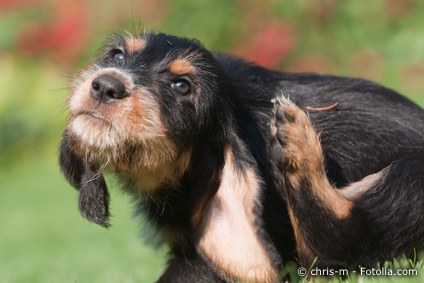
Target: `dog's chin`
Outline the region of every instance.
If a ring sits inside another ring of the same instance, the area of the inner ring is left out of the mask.
[[[120,131],[118,126],[114,125],[101,117],[88,113],[84,113],[72,118],[68,126],[68,137],[72,148],[78,155],[91,164],[94,164],[102,168],[108,168],[117,171],[133,172],[144,169],[155,169],[166,163],[176,159],[177,153],[175,144],[166,138],[162,137],[139,139],[134,138],[130,140],[124,137],[125,135]]]
[[[69,128],[73,134],[81,138],[85,142],[89,144],[101,144],[113,146],[115,142],[111,136],[114,132],[112,124],[105,119],[100,116],[93,113],[87,112],[82,112],[70,120]]]
[[[101,117],[91,113],[82,113],[72,118],[68,126],[68,137],[70,140],[70,144],[75,152],[90,163],[102,166],[108,165],[119,155],[118,152],[122,152],[122,142],[120,142],[119,134],[117,133],[109,122]]]

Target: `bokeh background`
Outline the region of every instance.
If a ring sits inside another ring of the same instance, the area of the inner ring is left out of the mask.
[[[143,219],[132,217],[131,200],[117,189],[113,179],[109,178],[111,192],[112,227],[107,230],[86,222],[77,212],[77,194],[60,175],[57,164],[57,149],[67,116],[64,104],[73,75],[89,61],[109,33],[114,31],[147,29],[198,39],[209,49],[229,52],[267,67],[294,72],[309,71],[359,77],[377,81],[406,95],[419,104],[424,105],[424,1],[414,0],[214,0],[87,0],[0,0],[0,282],[151,282],[159,276],[164,264],[165,249],[154,249],[144,244],[138,235]]]

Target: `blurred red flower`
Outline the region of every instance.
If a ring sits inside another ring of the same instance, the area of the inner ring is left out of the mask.
[[[242,48],[243,56],[248,60],[253,61],[262,66],[270,68],[275,68],[294,51],[297,43],[297,33],[294,27],[294,25],[287,21],[279,21],[275,20],[270,23],[263,29],[253,36],[252,40],[246,47]]]
[[[37,21],[28,23],[20,30],[16,39],[16,45],[19,52],[24,55],[29,57],[48,56],[63,61],[72,62],[81,51],[86,47],[87,39],[87,7],[83,1],[66,0],[59,2],[55,2],[48,19],[41,19]]]

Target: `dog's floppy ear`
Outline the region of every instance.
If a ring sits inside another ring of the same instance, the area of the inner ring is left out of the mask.
[[[82,215],[88,220],[105,227],[109,227],[109,195],[106,183],[103,176],[97,167],[89,164],[80,157],[74,153],[69,144],[69,139],[65,131],[63,136],[60,148],[60,167],[65,177],[70,184],[79,190],[79,209]]]
[[[98,169],[92,166],[86,165],[83,173],[81,179],[81,184],[79,188],[80,195],[79,198],[79,208],[82,215],[87,219],[104,227],[109,227],[109,195],[105,180],[103,176]]]
[[[236,163],[234,155],[231,149],[226,149],[220,184],[216,193],[212,198],[202,214],[204,215],[199,227],[197,247],[200,253],[207,257],[213,264],[227,276],[253,282],[275,282],[277,278],[277,271],[259,233],[258,224],[262,222],[258,217],[258,205],[260,194],[261,182],[255,170],[251,167],[243,168]]]

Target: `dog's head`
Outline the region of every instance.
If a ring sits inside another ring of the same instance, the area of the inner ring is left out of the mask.
[[[187,168],[192,150],[191,143],[201,136],[207,136],[212,139],[218,138],[222,132],[220,119],[228,119],[221,110],[227,106],[225,91],[220,91],[227,89],[225,77],[211,54],[195,41],[162,34],[146,34],[138,36],[119,36],[112,39],[106,46],[100,57],[81,73],[75,81],[68,102],[70,118],[62,140],[60,161],[62,170],[70,183],[80,190],[80,210],[86,218],[104,226],[108,226],[108,192],[101,172],[105,167],[132,177],[144,191],[153,191],[164,182],[172,182],[179,178]]]

